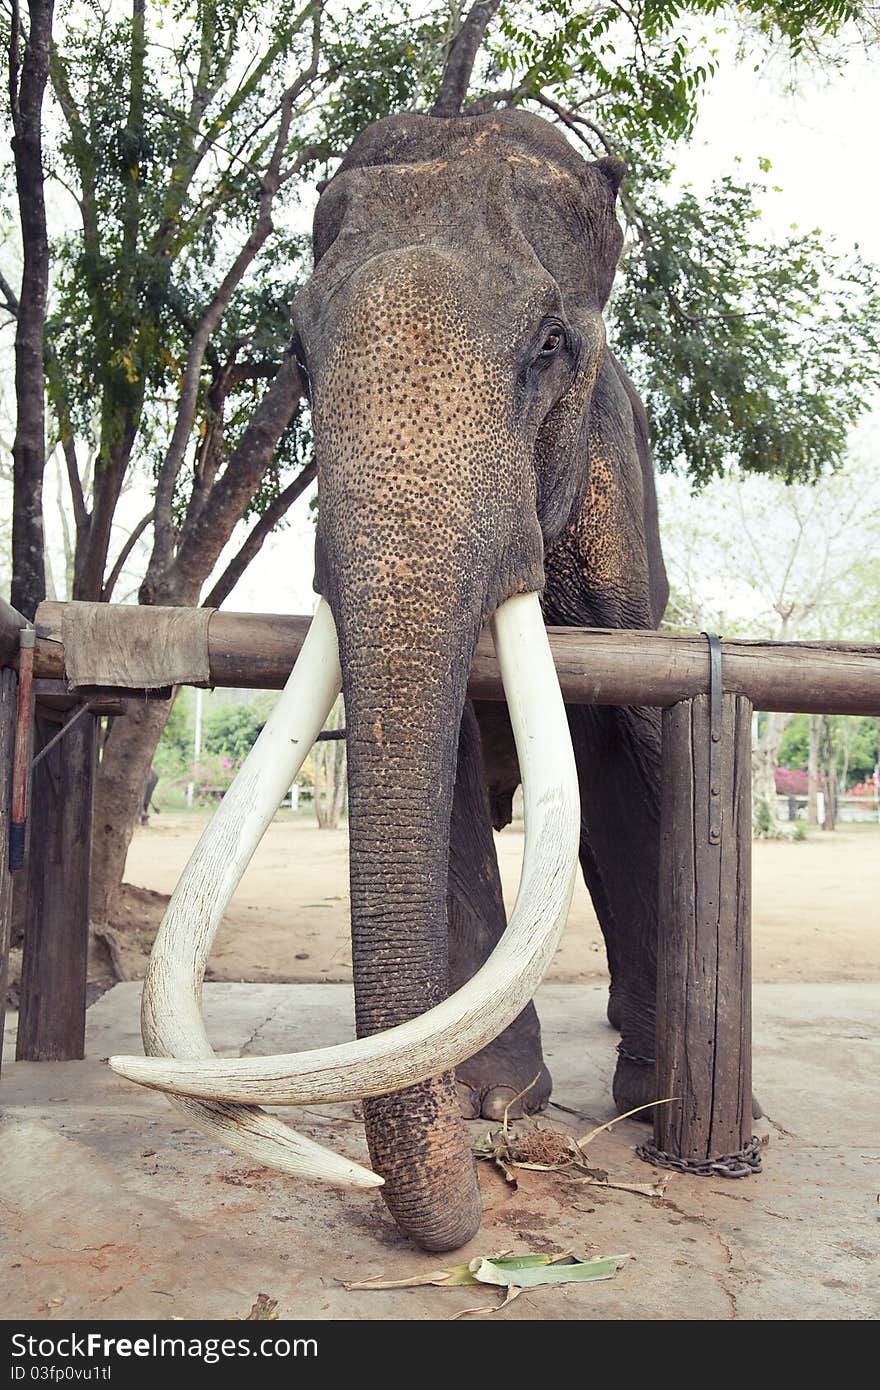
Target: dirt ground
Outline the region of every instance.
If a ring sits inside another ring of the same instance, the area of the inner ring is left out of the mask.
[[[378,1191],[359,1192],[293,1180],[237,1157],[186,1124],[160,1094],[127,1084],[102,1061],[110,1054],[139,1050],[138,982],[115,985],[88,1010],[86,1061],[47,1063],[13,1062],[14,1046],[4,1051],[0,1307],[7,1318],[103,1322],[123,1318],[168,1320],[243,1317],[261,1292],[277,1300],[280,1318],[443,1321],[469,1313],[509,1320],[756,1320],[876,1319],[878,1262],[876,1081],[880,1048],[880,988],[875,984],[759,984],[755,990],[755,1081],[767,1115],[755,1128],[763,1140],[763,1173],[743,1180],[691,1177],[649,1167],[633,1151],[649,1134],[630,1118],[588,1140],[585,1168],[551,1171],[517,1168],[515,1187],[489,1162],[478,1163],[483,1205],[483,1228],[462,1251],[446,1257],[417,1252],[393,1225]],[[542,984],[537,1001],[556,1099],[537,1127],[514,1123],[514,1134],[546,1149],[554,1135],[583,1138],[615,1115],[610,1090],[617,1037],[606,1023],[603,985]],[[351,986],[213,983],[204,988],[205,1021],[215,1046],[227,1055],[255,1055],[331,1045],[351,1037]],[[501,1290],[431,1287],[431,1271],[499,1252],[630,1256],[608,1282],[531,1289],[499,1313]],[[350,1101],[279,1111],[299,1132],[363,1163],[367,1157],[362,1125]],[[346,1284],[376,1279],[417,1283],[416,1287],[356,1291]],[[486,1121],[468,1123],[470,1141],[485,1148]],[[552,1356],[552,1329],[541,1336]]]
[[[484,1208],[483,1229],[450,1263],[501,1251],[628,1255],[618,1275],[608,1282],[528,1291],[500,1315],[513,1320],[870,1319],[876,1317],[877,1199],[876,1091],[880,962],[880,828],[866,826],[794,843],[758,843],[754,851],[755,989],[755,1089],[762,1102],[763,1175],[740,1182],[675,1174],[646,1166],[633,1151],[648,1133],[631,1118],[598,1133],[583,1171],[518,1169],[516,1187],[486,1162],[478,1165]],[[498,1311],[498,1295],[466,1289],[437,1290],[423,1276],[448,1262],[413,1250],[391,1223],[380,1196],[302,1183],[244,1163],[185,1125],[159,1094],[129,1085],[105,1066],[108,1054],[140,1050],[137,977],[165,903],[205,821],[203,817],[164,814],[136,836],[128,862],[129,889],[108,940],[130,982],[107,989],[88,1011],[87,1060],[61,1063],[14,1062],[12,1015],[4,1057],[4,1218],[0,1225],[0,1305],[10,1317],[75,1320],[224,1318],[244,1315],[261,1290],[278,1301],[281,1318],[429,1320]],[[220,935],[204,1000],[209,1036],[225,1055],[254,1055],[336,1044],[351,1035],[352,1006],[347,936],[347,835],[286,818],[272,824]],[[532,1134],[590,1134],[614,1116],[611,1092],[616,1036],[605,1020],[604,952],[585,891],[579,884],[567,935],[537,1000],[555,1100]],[[365,1162],[360,1108],[347,1103],[299,1108],[294,1123],[307,1136]],[[523,836],[512,828],[498,838],[507,898],[515,895]],[[375,1291],[349,1287],[376,1278],[417,1284]],[[486,1138],[485,1120],[468,1125],[473,1143]]]
[[[755,842],[753,849],[754,979],[766,983],[872,982],[880,979],[880,825],[846,826],[829,835],[817,831],[801,842]],[[321,830],[304,819],[278,819],[272,824],[241,885],[215,946],[207,978],[222,981],[286,982],[348,981],[351,977],[348,931],[348,830]],[[113,948],[122,978],[139,978],[166,902],[207,818],[196,814],[161,814],[136,833],[127,862],[128,886],[113,924]],[[565,937],[547,977],[548,981],[601,983],[607,976],[602,938],[584,884],[579,881]],[[513,825],[496,837],[507,906],[514,901],[522,856],[522,830]],[[94,974],[100,977],[102,961],[96,960]]]

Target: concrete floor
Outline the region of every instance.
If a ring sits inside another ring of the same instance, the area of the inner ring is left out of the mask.
[[[484,1253],[556,1250],[588,1255],[632,1253],[614,1280],[593,1285],[552,1286],[525,1293],[499,1315],[505,1319],[868,1319],[880,1314],[877,1271],[880,1249],[880,1135],[877,1112],[880,1048],[880,987],[868,985],[761,985],[755,992],[755,1087],[769,1118],[755,1127],[769,1137],[762,1175],[736,1181],[672,1176],[662,1197],[594,1188],[557,1174],[521,1170],[516,1192],[485,1164],[480,1164],[486,1220],[476,1240],[452,1258],[414,1252],[392,1225],[378,1196],[301,1185],[240,1161],[182,1125],[164,1099],[118,1080],[102,1062],[109,1053],[138,1051],[138,984],[120,984],[89,1010],[88,1059],[78,1064],[4,1064],[0,1096],[3,1182],[0,1191],[0,1315],[8,1319],[226,1318],[245,1316],[260,1291],[277,1299],[282,1318],[446,1319],[465,1308],[498,1303],[494,1290],[469,1288],[347,1292],[342,1283],[376,1277],[401,1279]],[[269,1052],[339,1041],[350,1035],[351,1005],[348,986],[212,984],[205,991],[209,1027],[219,1051]],[[605,990],[558,984],[543,987],[538,1000],[557,1100],[584,1118],[551,1108],[543,1123],[581,1135],[612,1115],[609,1086],[616,1037],[603,1021]],[[628,1120],[595,1140],[589,1153],[614,1178],[645,1183],[653,1174],[631,1151],[648,1130]],[[358,1157],[366,1154],[362,1133],[349,1105],[298,1113],[298,1128]],[[489,1126],[473,1122],[475,1138]]]

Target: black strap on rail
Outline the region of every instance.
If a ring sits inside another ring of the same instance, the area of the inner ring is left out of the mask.
[[[710,714],[708,831],[709,844],[716,845],[721,841],[722,816],[721,777],[721,754],[723,707],[723,685],[722,638],[715,633],[703,632],[708,642],[709,656],[709,692]]]

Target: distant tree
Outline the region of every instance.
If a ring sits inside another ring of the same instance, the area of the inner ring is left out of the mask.
[[[876,465],[855,463],[825,476],[811,486],[740,474],[738,470],[694,493],[683,479],[666,479],[661,490],[661,518],[665,556],[671,577],[672,597],[667,615],[669,624],[696,629],[711,628],[727,636],[748,635],[776,640],[875,640],[880,621],[880,571],[875,558],[880,551],[880,472]],[[775,805],[775,777],[783,735],[792,715],[769,713],[761,716],[754,754],[753,780],[755,807],[766,833],[779,833]],[[833,737],[817,724],[814,739],[821,739],[828,779],[836,766]],[[816,742],[813,759],[814,774],[823,757]]]
[[[170,709],[155,751],[153,762],[161,775],[177,776],[192,766],[193,750],[193,719],[189,692],[181,691]]]
[[[808,773],[808,818],[815,825],[818,820],[815,802],[818,783],[820,753],[826,728],[830,737],[824,739],[827,754],[833,760],[836,782],[841,795],[846,794],[852,786],[870,779],[880,758],[880,744],[878,740],[878,721],[872,717],[812,716],[801,714],[793,717],[782,735],[779,752],[779,765],[793,769],[800,769]]]
[[[223,755],[240,762],[246,757],[263,727],[269,712],[272,697],[268,700],[260,699],[252,704],[228,704],[209,710],[205,720],[204,747],[207,753]]]
[[[313,800],[319,828],[337,828],[345,805],[347,766],[346,744],[344,738],[318,742],[312,752],[313,782]],[[345,722],[344,705],[341,695],[335,703],[325,724],[325,729],[329,731],[342,731]]]
[[[632,213],[634,237],[625,251],[621,284],[612,301],[611,339],[640,388],[651,420],[654,457],[660,469],[683,468],[698,485],[735,467],[741,474],[764,473],[787,481],[813,481],[843,463],[852,429],[880,383],[880,274],[853,250],[846,254],[830,246],[818,232],[796,233],[777,243],[760,237],[760,205],[767,187],[723,177],[701,200],[690,189],[671,200],[660,183],[638,190]]]

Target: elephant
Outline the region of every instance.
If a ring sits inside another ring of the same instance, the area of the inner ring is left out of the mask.
[[[492,829],[509,822],[522,749],[504,705],[467,700],[467,679],[478,635],[518,598],[539,596],[545,624],[652,629],[660,623],[667,599],[647,420],[636,391],[606,342],[603,318],[624,240],[614,209],[626,166],[613,156],[588,163],[547,120],[516,109],[451,118],[404,114],[378,121],[361,133],[321,193],[314,218],[314,272],[293,301],[294,349],[308,383],[318,476],[315,588],[335,629],[347,715],[353,966],[358,1039],[403,1036],[414,1020],[475,983],[506,929]],[[653,1101],[661,741],[658,710],[572,706],[566,710],[577,781],[571,860],[578,858],[605,938],[610,974],[609,1019],[622,1034],[613,1089],[621,1111]],[[513,1021],[457,1066],[398,1088],[376,1081],[360,1090],[372,1164],[391,1212],[403,1230],[426,1250],[457,1249],[479,1228],[480,1208],[473,1159],[460,1118],[540,1110],[551,1095],[537,1014],[528,994]],[[180,1063],[178,1093],[194,1119],[219,1131],[250,1122],[242,1100],[281,1102],[263,1072],[262,1090],[191,1081],[196,1067]],[[210,1058],[205,1040],[177,1044],[157,965],[145,1010],[146,1050],[167,1057]],[[111,1059],[122,1074],[173,1091],[172,1065],[149,1059]],[[195,972],[168,951],[168,971]],[[327,1081],[323,1095],[352,1094]]]
[[[145,782],[139,815],[140,824],[143,826],[149,823],[150,810],[158,811],[160,809],[153,803],[153,796],[160,777],[151,765]]]

